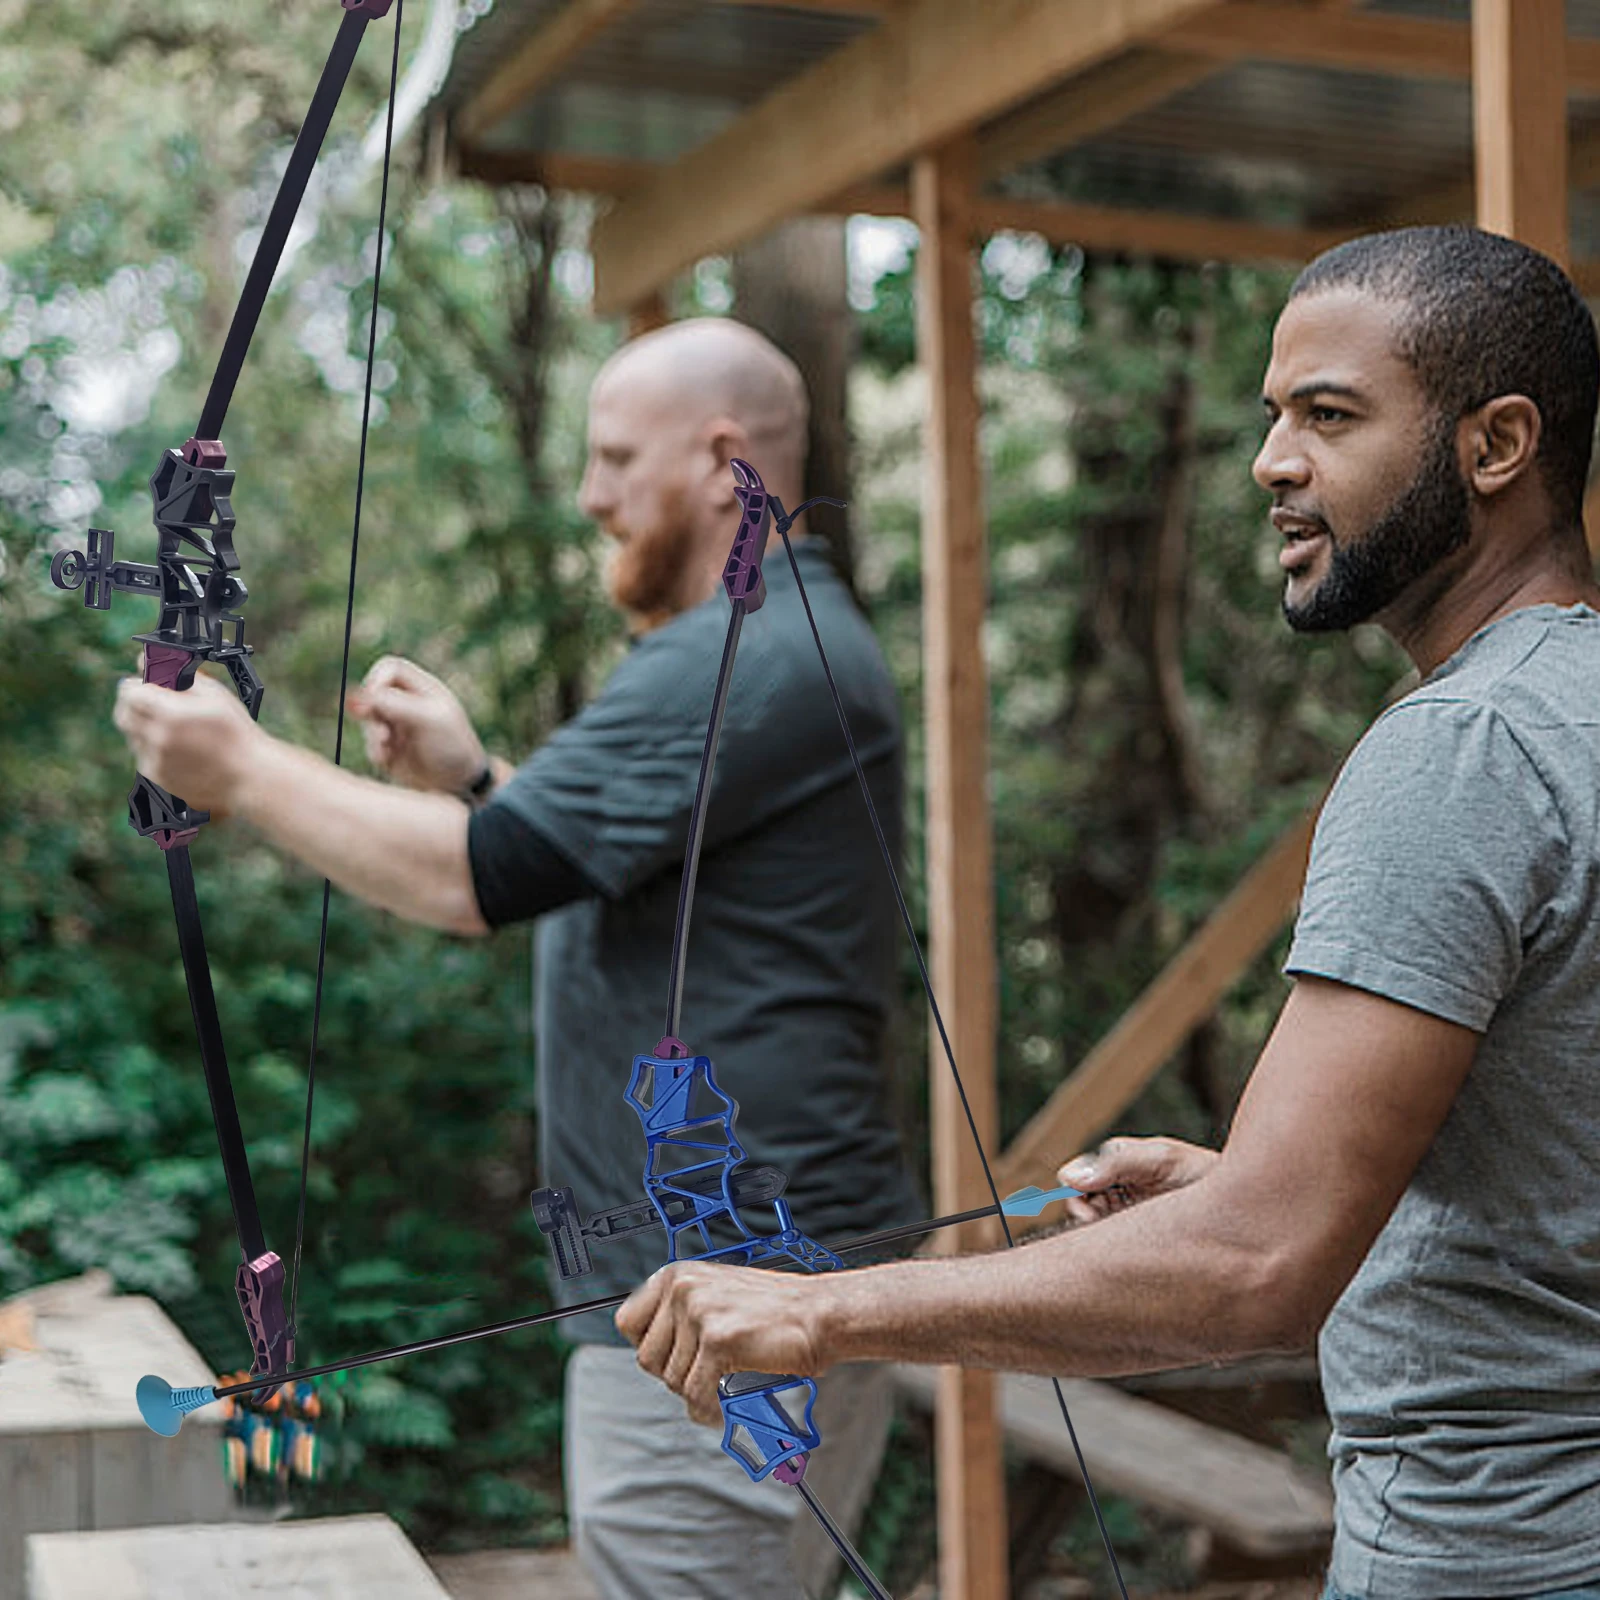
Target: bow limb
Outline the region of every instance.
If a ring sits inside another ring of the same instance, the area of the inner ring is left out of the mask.
[[[115,560],[113,532],[90,529],[86,551],[64,551],[52,561],[51,578],[60,589],[84,589],[85,606],[107,611],[114,591],[147,594],[161,601],[157,627],[142,635],[144,680],[175,691],[187,690],[203,662],[222,665],[252,719],[258,716],[264,691],[245,641],[242,608],[248,597],[233,542],[232,473],[219,436],[253,335],[312,171],[367,25],[388,12],[394,0],[340,0],[343,17],[256,249],[194,433],[182,447],[166,451],[150,481],[158,546],[154,565]],[[283,1304],[284,1264],[266,1245],[232,1087],[188,848],[209,815],[139,774],[129,797],[130,821],[137,832],[154,840],[165,856],[181,957],[230,1202],[242,1255],[235,1286],[252,1346],[252,1374],[277,1374],[293,1363],[293,1330]]]

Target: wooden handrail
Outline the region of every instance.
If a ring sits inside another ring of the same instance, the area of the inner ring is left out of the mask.
[[[1009,1144],[996,1166],[996,1180],[1003,1193],[1028,1183],[1047,1183],[1059,1163],[1082,1149],[1118,1117],[1293,916],[1304,880],[1317,806],[1281,834],[1195,934]]]

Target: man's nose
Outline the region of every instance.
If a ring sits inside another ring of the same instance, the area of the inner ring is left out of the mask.
[[[1310,479],[1310,466],[1291,429],[1285,425],[1285,419],[1280,418],[1269,430],[1252,464],[1252,476],[1263,489],[1274,492],[1284,488],[1303,487]]]
[[[597,521],[610,504],[612,497],[603,489],[603,476],[591,462],[587,465],[578,489],[577,502],[581,514],[590,521]]]

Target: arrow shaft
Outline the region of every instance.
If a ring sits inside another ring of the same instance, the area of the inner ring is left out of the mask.
[[[321,1365],[268,1375],[216,1388],[217,1398],[249,1393],[259,1389],[305,1380],[564,1320],[573,1316],[616,1308],[629,1298],[632,1290],[428,1339],[416,1341]],[[997,1215],[997,1208],[990,1205],[922,1222],[886,1228],[830,1248],[838,1255],[852,1254]]]

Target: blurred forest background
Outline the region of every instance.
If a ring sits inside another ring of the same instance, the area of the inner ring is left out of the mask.
[[[247,259],[332,33],[326,4],[0,0],[0,1295],[95,1265],[161,1302],[220,1371],[245,1362],[231,1284],[235,1248],[158,854],[125,825],[129,760],[108,713],[146,609],[130,596],[102,615],[49,587],[48,558],[91,524],[118,529],[118,555],[149,559],[148,473],[192,429]],[[1317,795],[1405,666],[1379,635],[1296,640],[1279,620],[1275,539],[1247,470],[1260,435],[1259,381],[1286,274],[1094,257],[1005,236],[978,263],[993,581],[990,631],[1004,1125],[1013,1132],[1109,1026],[1282,826]],[[587,380],[624,331],[587,315],[587,201],[426,178],[415,131],[396,152],[355,617],[355,672],[383,651],[408,654],[449,679],[494,749],[519,759],[602,683],[621,643],[598,582],[600,551],[575,509]],[[424,933],[334,897],[300,1326],[308,1361],[522,1313],[546,1304],[542,1247],[530,1218],[533,1060],[526,931],[475,944]],[[272,731],[332,753],[378,178],[359,145],[381,108],[388,51],[368,45],[341,106],[307,227],[274,291],[226,428],[250,623]],[[324,1483],[295,1491],[303,1510],[384,1508],[429,1548],[559,1540],[560,1341],[527,1333],[352,1375]],[[853,226],[851,297],[828,327],[844,352],[838,400],[818,408],[834,440],[810,492],[849,492],[850,519],[831,530],[897,673],[918,769],[920,379],[912,361],[912,239]],[[225,1031],[269,1237],[292,1239],[320,885],[226,822],[208,829],[194,851]],[[1216,1138],[1283,995],[1277,950],[1258,965],[1124,1120],[1126,1129]],[[678,287],[674,312],[746,313],[784,338],[784,249],[705,264]],[[911,1429],[896,1444],[864,1543],[890,1569],[932,1536],[927,1444]],[[893,1070],[912,1148],[923,1148],[924,1017],[909,957]],[[911,879],[920,871],[920,796],[912,790],[908,833]],[[792,347],[819,320],[790,317]]]

